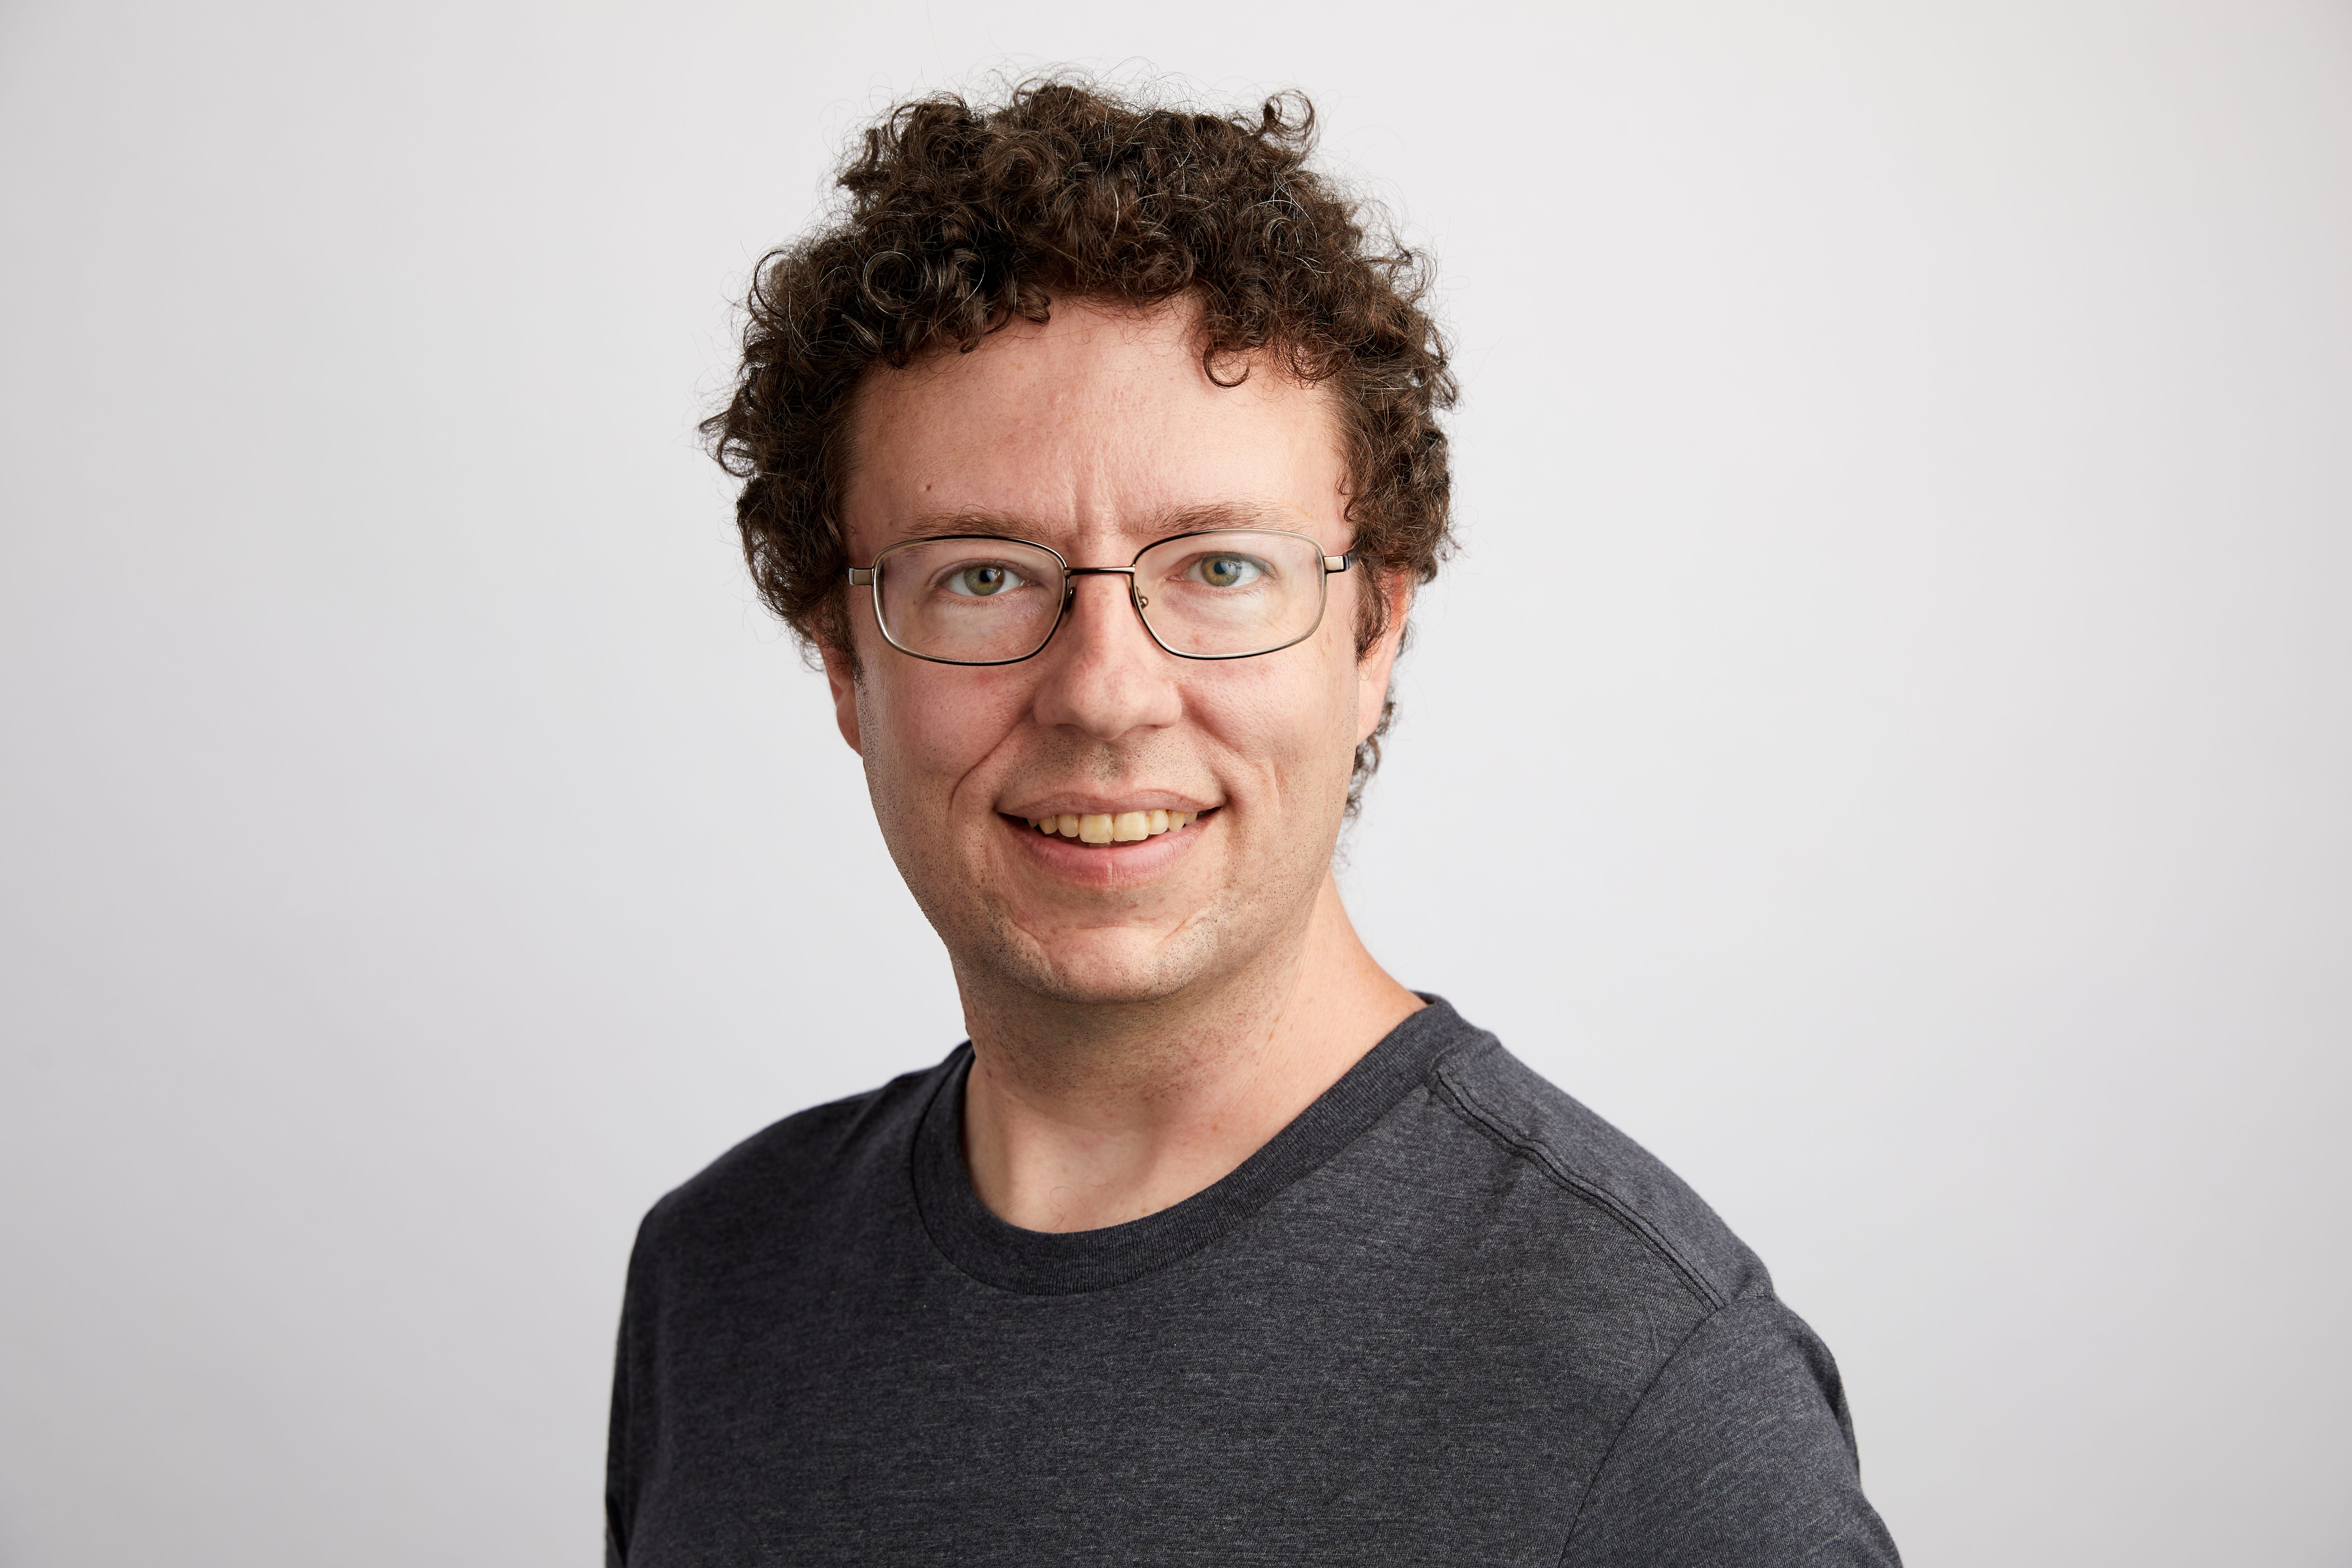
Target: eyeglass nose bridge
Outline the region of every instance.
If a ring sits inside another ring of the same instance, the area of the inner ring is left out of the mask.
[[[1149,605],[1149,599],[1139,592],[1135,580],[1137,568],[1132,565],[1087,568],[1065,566],[1063,573],[1065,578],[1064,614],[1075,601],[1076,578],[1087,575],[1126,575],[1129,580],[1129,597],[1139,611]],[[1150,629],[1147,621],[1146,631]],[[1154,633],[1154,642],[1159,640]]]

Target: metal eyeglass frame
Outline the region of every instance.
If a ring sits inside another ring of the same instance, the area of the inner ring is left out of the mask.
[[[848,584],[870,587],[876,623],[888,645],[903,654],[930,662],[973,668],[993,667],[1023,662],[1043,652],[1067,617],[1075,601],[1076,577],[1089,575],[1125,575],[1129,580],[1129,600],[1150,639],[1164,652],[1178,658],[1207,662],[1261,657],[1302,643],[1318,629],[1328,605],[1328,577],[1351,568],[1360,553],[1352,548],[1342,555],[1323,554],[1319,541],[1291,531],[1265,529],[1217,529],[1190,531],[1150,542],[1139,550],[1127,567],[1075,568],[1053,547],[1012,536],[984,534],[944,535],[905,541],[879,552],[871,566],[847,568]],[[1142,556],[1160,547],[1183,539],[1234,532],[1263,533],[1299,539],[1314,546],[1322,567],[1317,616],[1298,636],[1273,647],[1234,654],[1194,654],[1174,649],[1160,638],[1145,614],[1146,600],[1135,588],[1135,570]],[[1046,552],[1058,563],[1066,583],[1055,620],[1035,648],[1013,659],[961,660],[924,654],[899,644],[890,633],[882,601],[882,568],[891,555],[908,548],[966,539],[1019,544]]]

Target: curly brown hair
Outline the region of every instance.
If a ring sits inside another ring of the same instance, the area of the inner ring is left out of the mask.
[[[1126,100],[1078,79],[1024,83],[992,107],[945,93],[899,104],[868,130],[837,176],[846,200],[824,227],[760,262],[747,302],[740,372],[727,406],[700,426],[715,458],[743,483],[736,511],[751,577],[764,600],[807,645],[849,649],[840,502],[854,395],[866,370],[953,348],[966,353],[1015,317],[1045,322],[1055,293],[1141,309],[1191,296],[1205,372],[1234,385],[1261,359],[1305,384],[1335,387],[1359,558],[1381,583],[1402,572],[1426,584],[1450,548],[1448,444],[1436,418],[1456,397],[1444,339],[1422,304],[1431,282],[1423,258],[1398,242],[1380,211],[1307,166],[1316,141],[1312,103],[1297,92],[1267,99],[1255,114],[1203,112]],[[1386,630],[1386,595],[1362,594],[1356,634],[1360,654]],[[1354,811],[1393,712],[1392,701],[1359,754],[1348,807]]]

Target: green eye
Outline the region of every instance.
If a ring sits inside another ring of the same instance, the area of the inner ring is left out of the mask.
[[[1212,586],[1233,587],[1248,581],[1257,573],[1256,563],[1244,557],[1223,555],[1208,557],[1202,562],[1200,568],[1202,579]]]
[[[963,568],[953,574],[950,580],[951,591],[966,596],[988,596],[999,594],[1013,584],[1015,579],[1004,566],[991,564],[979,564]]]

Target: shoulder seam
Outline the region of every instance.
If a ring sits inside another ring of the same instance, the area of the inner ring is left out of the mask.
[[[1603,1209],[1668,1264],[1711,1314],[1730,1300],[1652,1224],[1630,1205],[1607,1189],[1570,1171],[1548,1145],[1511,1131],[1499,1116],[1479,1102],[1441,1061],[1428,1079],[1435,1092],[1433,1097],[1490,1140],[1537,1166],[1552,1183]]]
[[[1619,1445],[1668,1368],[1704,1330],[1737,1306],[1772,1303],[1769,1298],[1723,1302],[1696,1321],[1669,1352],[1659,1359],[1650,1379],[1626,1410],[1579,1498],[1564,1535],[1559,1561],[1560,1568],[1569,1568],[1569,1557],[1591,1494],[1612,1460]]]

